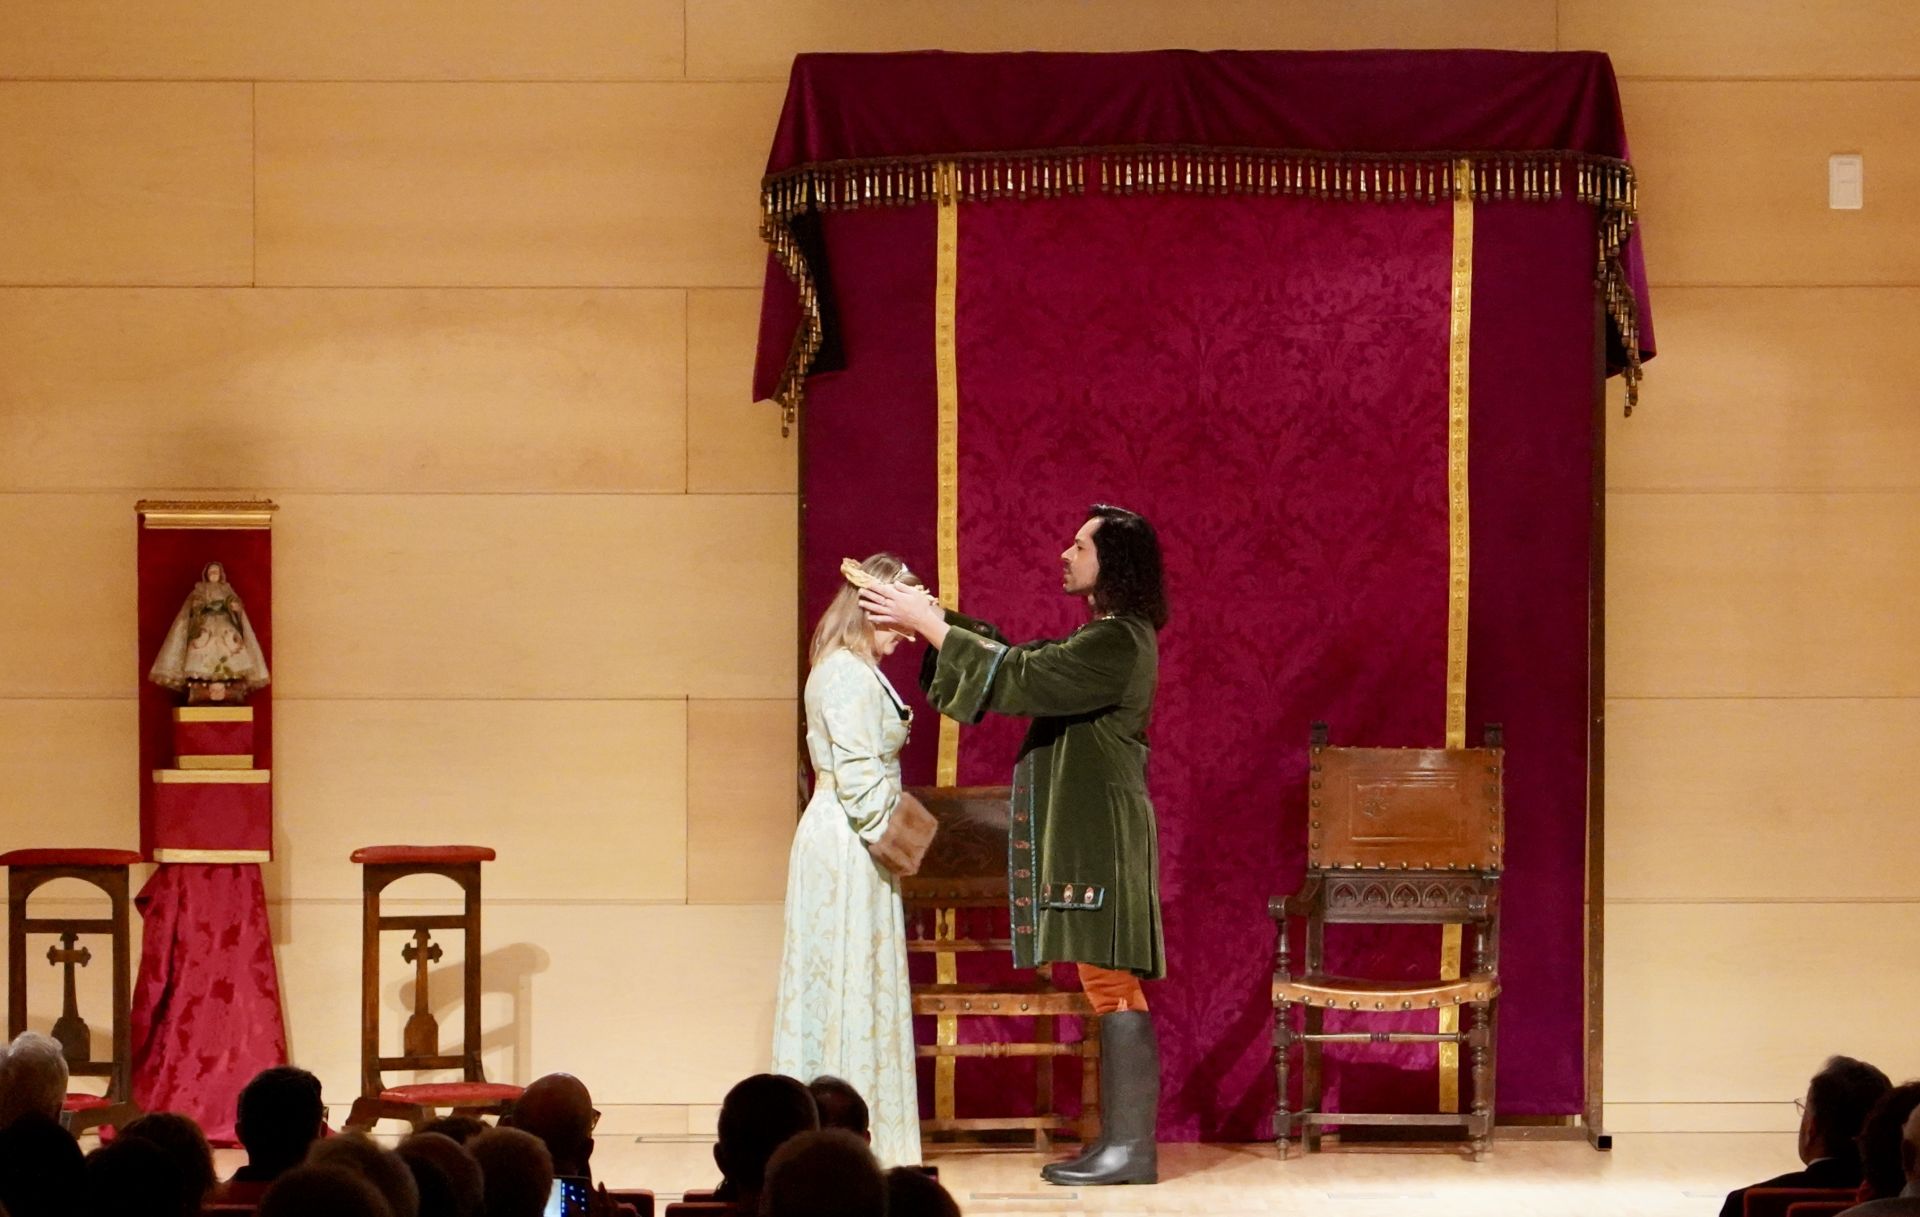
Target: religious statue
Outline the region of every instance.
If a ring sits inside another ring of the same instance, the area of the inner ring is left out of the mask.
[[[240,703],[252,692],[270,683],[265,657],[239,597],[220,562],[210,562],[177,614],[147,678],[156,684],[186,692],[189,705],[213,702]]]

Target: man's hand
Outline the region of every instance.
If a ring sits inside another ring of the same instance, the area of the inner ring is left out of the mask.
[[[931,595],[923,590],[896,584],[881,584],[859,591],[859,603],[875,628],[917,635],[932,641],[931,635],[945,625],[945,610]]]

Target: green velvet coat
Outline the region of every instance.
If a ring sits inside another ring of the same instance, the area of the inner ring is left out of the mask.
[[[1147,732],[1157,680],[1157,640],[1152,624],[1134,615],[1096,619],[1062,640],[1013,645],[986,623],[949,612],[950,631],[940,651],[929,651],[921,680],[933,708],[963,723],[977,722],[986,710],[1032,719],[1014,773],[1009,849],[1009,879],[1015,963],[1023,968],[1054,962],[1088,963],[1157,979],[1166,973],[1159,897],[1157,824],[1146,787]]]

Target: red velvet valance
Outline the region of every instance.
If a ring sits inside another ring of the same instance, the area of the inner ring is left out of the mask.
[[[1118,54],[1020,53],[813,54],[797,56],[763,188],[764,230],[771,252],[754,394],[797,408],[808,372],[838,366],[830,275],[816,222],[821,210],[923,204],[944,190],[969,201],[1101,193],[1288,194],[1372,202],[1452,196],[1456,166],[1471,161],[1468,186],[1482,202],[1527,202],[1574,195],[1595,206],[1598,216],[1597,274],[1611,320],[1609,367],[1636,383],[1639,363],[1654,351],[1639,244],[1633,237],[1635,191],[1615,79],[1605,54],[1484,51],[1242,52],[1160,51]],[[937,171],[941,161],[959,166],[951,176]]]

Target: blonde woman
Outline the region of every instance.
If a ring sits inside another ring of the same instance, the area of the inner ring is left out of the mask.
[[[845,582],[824,613],[813,635],[804,698],[809,759],[815,774],[815,789],[799,823],[790,853],[783,955],[774,1026],[773,1071],[807,1081],[825,1073],[847,1080],[870,1105],[872,1150],[885,1166],[920,1162],[919,1119],[903,913],[897,878],[875,860],[868,848],[882,839],[904,798],[898,757],[909,735],[911,712],[878,665],[908,635],[872,627],[859,605],[854,582]],[[924,588],[899,559],[883,552],[847,571],[847,579]]]

